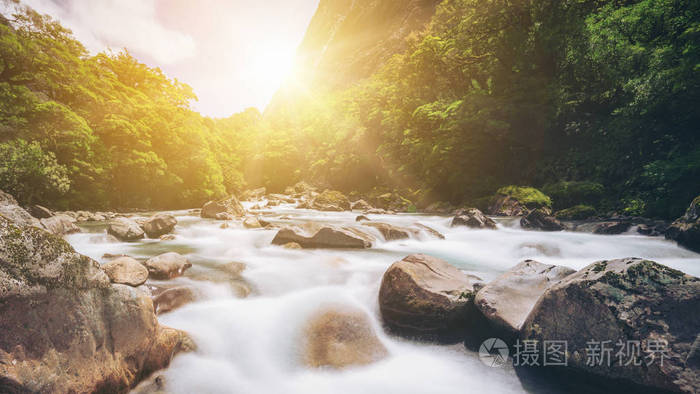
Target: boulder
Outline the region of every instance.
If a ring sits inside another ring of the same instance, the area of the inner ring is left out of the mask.
[[[149,273],[147,269],[139,261],[127,256],[119,257],[102,265],[102,267],[112,283],[124,284],[136,287],[142,285],[147,280]]]
[[[351,227],[344,227],[325,225],[317,225],[312,223],[308,223],[304,225],[288,226],[280,229],[272,241],[272,244],[279,245],[283,245],[293,242],[298,244],[304,248],[370,248],[372,245],[372,240],[369,235]]]
[[[162,241],[171,241],[176,239],[176,236],[172,234],[166,234],[161,236],[158,238]]]
[[[34,217],[38,219],[43,219],[48,218],[54,215],[52,211],[47,208],[40,205],[32,205],[28,208],[28,212]]]
[[[327,189],[323,192],[314,198],[311,204],[312,208],[323,211],[344,211],[350,209],[350,202],[347,197],[340,192]]]
[[[287,203],[291,204],[296,202],[296,200],[288,195],[282,194],[277,194],[273,193],[268,195],[267,198],[270,201],[274,201],[278,203]]]
[[[202,218],[208,218],[222,220],[227,220],[225,219],[221,219],[216,215],[221,214],[228,214],[230,217],[245,216],[245,210],[236,197],[232,195],[228,198],[217,201],[211,201],[206,203],[202,208],[200,214]]]
[[[545,231],[561,231],[565,229],[565,226],[554,217],[548,214],[545,210],[539,209],[535,209],[520,219],[520,226],[525,229],[531,229]]]
[[[545,291],[524,323],[521,332],[522,340],[557,340],[567,342],[568,368],[609,378],[620,379],[662,390],[696,393],[700,388],[700,370],[687,363],[700,328],[700,279],[651,261],[635,258],[596,262],[562,280]],[[590,358],[591,348],[602,349],[594,363]],[[638,349],[626,349],[627,343]],[[610,353],[609,363],[604,348]],[[623,358],[617,356],[621,349]]]
[[[512,340],[517,336],[525,320],[542,294],[550,287],[569,275],[574,274],[575,270],[565,267],[545,264],[532,260],[525,260],[501,275],[478,291],[474,300],[476,306],[499,333],[495,334]]]
[[[234,216],[226,212],[221,212],[214,215],[214,219],[219,220],[227,221],[228,220],[233,220],[234,218]]]
[[[368,315],[362,310],[352,307],[341,305],[327,306],[316,312],[305,325],[303,333],[304,335],[302,348],[304,364],[310,367],[326,367],[338,369],[352,366],[365,365],[381,360],[388,355],[388,351],[378,338]]]
[[[375,222],[369,222],[367,223],[363,223],[364,226],[371,227],[377,229],[382,235],[386,241],[399,240],[404,239],[408,239],[412,235],[417,236],[418,231],[414,229],[405,228],[385,223]]]
[[[241,199],[245,201],[258,200],[260,200],[266,193],[266,189],[265,187],[261,187],[259,188],[250,190],[246,190],[241,196]]]
[[[422,339],[448,341],[459,340],[465,335],[470,320],[476,313],[473,303],[474,288],[477,278],[468,276],[448,263],[437,258],[421,254],[415,254],[393,263],[383,275],[379,293],[379,305],[382,318],[388,329],[397,334]]]
[[[59,235],[65,235],[70,234],[77,233],[81,232],[80,228],[76,226],[73,222],[70,217],[65,215],[59,214],[48,218],[40,219],[41,225],[48,231],[54,234]]]
[[[394,192],[386,193],[371,198],[371,203],[377,208],[389,211],[404,212],[415,212],[416,208],[414,204],[408,199]]]
[[[173,231],[175,227],[178,222],[176,218],[172,215],[168,214],[156,214],[147,220],[143,223],[142,227],[148,238],[158,238]]]
[[[0,392],[32,392],[79,393],[96,392],[126,392],[141,379],[168,365],[174,354],[182,349],[187,334],[160,326],[154,313],[152,301],[146,294],[132,287],[110,283],[108,277],[97,262],[79,254],[63,239],[38,228],[14,224],[4,217],[0,218],[0,333]],[[166,342],[161,333],[170,332]]]
[[[415,226],[426,233],[433,237],[440,239],[445,239],[445,236],[441,233],[434,229],[428,226],[424,225],[420,223],[414,223],[414,227]]]
[[[522,216],[534,209],[543,209],[549,212],[551,210],[552,202],[550,198],[539,190],[532,187],[518,186],[510,185],[499,189],[493,199],[488,212],[492,215],[505,216]]]
[[[144,230],[134,221],[124,217],[117,217],[111,221],[106,232],[122,241],[135,241],[144,238]]]
[[[258,219],[253,217],[248,217],[243,220],[243,224],[245,228],[253,229],[262,228],[262,226]]]
[[[196,292],[191,286],[176,286],[178,287],[167,288],[153,297],[153,301],[156,314],[158,315],[172,311],[196,300],[197,296]]]
[[[149,273],[150,278],[164,280],[169,279],[183,275],[184,272],[192,266],[189,262],[186,257],[174,252],[168,252],[149,259],[144,263]]]
[[[288,249],[302,249],[301,245],[295,242],[290,242],[283,245],[282,246],[283,248]]]
[[[370,221],[370,220],[367,216],[363,215],[358,215],[355,220],[356,222],[365,221]]]
[[[462,209],[456,212],[456,214],[451,223],[451,227],[460,226],[464,226],[472,228],[485,229],[496,229],[496,222],[486,216],[479,210],[475,208],[468,208],[466,209]]]
[[[597,224],[594,228],[593,231],[594,234],[609,235],[614,235],[623,233],[629,230],[633,223],[626,221],[611,221]]]
[[[0,190],[0,215],[4,216],[11,221],[20,225],[27,225],[37,227],[42,227],[39,221],[18,205],[17,201],[11,195]]]
[[[359,210],[363,211],[367,210],[372,209],[372,207],[369,203],[364,200],[361,199],[356,201],[351,204],[351,210]]]
[[[700,253],[700,195],[693,200],[693,201],[683,216],[672,223],[665,232],[665,237],[675,241],[680,245],[694,251]]]

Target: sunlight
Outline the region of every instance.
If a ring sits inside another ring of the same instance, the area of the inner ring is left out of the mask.
[[[249,85],[266,92],[275,92],[285,80],[292,75],[295,52],[295,46],[290,43],[276,42],[274,43],[264,43],[258,46],[251,51],[250,58],[246,59],[243,77],[249,81]]]

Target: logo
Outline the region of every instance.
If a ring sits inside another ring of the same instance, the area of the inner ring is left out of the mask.
[[[484,364],[491,367],[503,367],[507,362],[509,351],[508,347],[504,341],[498,338],[490,338],[481,343],[479,350],[479,357]]]

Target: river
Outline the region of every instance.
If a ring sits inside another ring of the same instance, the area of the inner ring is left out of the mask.
[[[597,260],[635,256],[651,259],[696,276],[700,276],[700,256],[661,238],[627,234],[612,236],[568,232],[550,233],[521,230],[515,219],[498,219],[498,230],[477,230],[449,227],[450,218],[416,214],[368,215],[371,220],[406,226],[418,222],[432,227],[445,235],[445,240],[427,238],[377,243],[368,250],[293,250],[270,245],[277,230],[246,229],[237,221],[230,222],[230,228],[220,229],[221,222],[189,215],[187,211],[171,212],[179,221],[173,241],[145,240],[133,243],[108,242],[104,223],[83,224],[84,232],[68,236],[68,241],[80,252],[100,261],[105,253],[128,254],[134,257],[148,257],[169,251],[185,254],[193,265],[186,275],[171,281],[197,287],[203,299],[158,317],[163,324],[188,331],[199,347],[195,353],[178,355],[164,373],[168,393],[402,393],[560,393],[574,391],[587,392],[585,382],[573,384],[566,379],[557,382],[517,372],[513,367],[492,368],[482,363],[477,353],[458,345],[438,345],[413,342],[388,335],[382,330],[378,310],[377,295],[382,275],[391,263],[413,253],[426,253],[446,260],[462,270],[489,280],[526,258],[579,269]],[[308,369],[299,362],[299,348],[302,327],[312,313],[328,303],[350,305],[368,311],[380,339],[389,351],[389,357],[371,365],[338,371]],[[298,210],[288,204],[261,212],[265,219],[275,223],[310,221],[355,225],[357,213]],[[239,261],[247,265],[243,275],[253,292],[244,299],[227,283],[200,279],[215,274],[215,266]]]

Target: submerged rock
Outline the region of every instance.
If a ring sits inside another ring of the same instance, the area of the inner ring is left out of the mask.
[[[158,315],[172,311],[196,300],[197,298],[197,293],[191,286],[178,286],[177,287],[167,288],[153,297],[153,301],[156,314]]]
[[[358,215],[355,220],[356,222],[365,221],[370,221],[370,220],[367,216],[363,215]]]
[[[477,292],[474,301],[476,306],[496,329],[510,339],[516,337],[529,313],[545,290],[576,271],[566,267],[545,264],[532,260],[525,260],[487,284]]]
[[[700,370],[687,363],[700,326],[700,279],[648,260],[629,258],[596,262],[573,274],[546,290],[522,326],[521,339],[545,341],[554,339],[567,342],[569,356],[568,367],[575,370],[628,381],[664,390],[694,393],[700,390]],[[601,352],[601,362],[589,363],[590,341],[605,344],[612,352],[609,364],[605,358],[605,351]],[[624,348],[628,343],[637,344],[642,348],[635,350],[624,349],[626,357],[621,362],[616,355],[621,343]]]
[[[149,238],[158,238],[173,231],[178,222],[176,218],[172,215],[166,214],[156,214],[147,220],[143,223],[142,227],[144,231]]]
[[[80,228],[75,225],[71,219],[71,218],[65,215],[60,214],[47,218],[41,219],[40,221],[43,227],[48,231],[54,234],[59,235],[65,235],[70,234],[77,233],[81,232]]]
[[[535,209],[520,219],[520,223],[521,227],[527,229],[531,229],[545,231],[561,231],[565,229],[565,226],[554,217],[550,215],[545,211],[541,209]]]
[[[475,277],[470,277],[448,263],[437,258],[421,254],[414,254],[392,264],[383,276],[379,293],[379,305],[383,321],[388,328],[397,334],[422,339],[436,339],[446,341],[460,340],[465,334],[469,321],[475,314],[475,309],[473,304]]]
[[[469,208],[467,209],[462,209],[456,212],[456,214],[451,223],[451,227],[460,226],[464,226],[472,228],[489,229],[496,229],[496,222],[486,216],[479,210],[475,208]]]
[[[290,226],[280,229],[274,238],[271,244],[278,245],[283,245],[293,242],[298,244],[304,248],[370,248],[372,244],[371,236],[356,229],[349,227],[345,227],[318,225],[312,223],[308,223],[304,225]]]
[[[168,252],[149,259],[144,263],[147,269],[151,278],[163,280],[169,279],[183,275],[186,270],[192,266],[184,256],[174,252]]]
[[[227,220],[227,218],[219,214],[226,214],[230,217],[243,216],[245,215],[245,210],[239,201],[235,196],[231,195],[230,197],[217,201],[211,201],[206,203],[202,208],[200,214],[202,218],[206,218],[222,220]]]
[[[693,200],[683,216],[672,223],[665,232],[665,238],[675,240],[680,245],[694,251],[700,253],[700,195]]]
[[[127,256],[119,257],[102,265],[102,269],[106,272],[112,283],[124,284],[136,287],[142,285],[148,278],[149,273],[145,266],[136,260]]]
[[[304,364],[310,367],[327,367],[339,369],[351,366],[364,365],[378,361],[388,356],[388,351],[377,337],[368,315],[363,311],[356,308],[342,305],[328,306],[313,315],[304,328],[303,358]]]
[[[122,241],[135,241],[144,238],[144,230],[134,221],[124,217],[119,217],[112,220],[108,226],[107,233]]]
[[[0,375],[0,391],[21,392],[126,392],[142,378],[168,365],[173,355],[182,349],[187,337],[182,332],[160,326],[157,321],[150,298],[144,293],[132,287],[110,283],[108,277],[97,262],[79,254],[64,240],[41,229],[16,224],[4,217],[0,217],[0,292]]]

